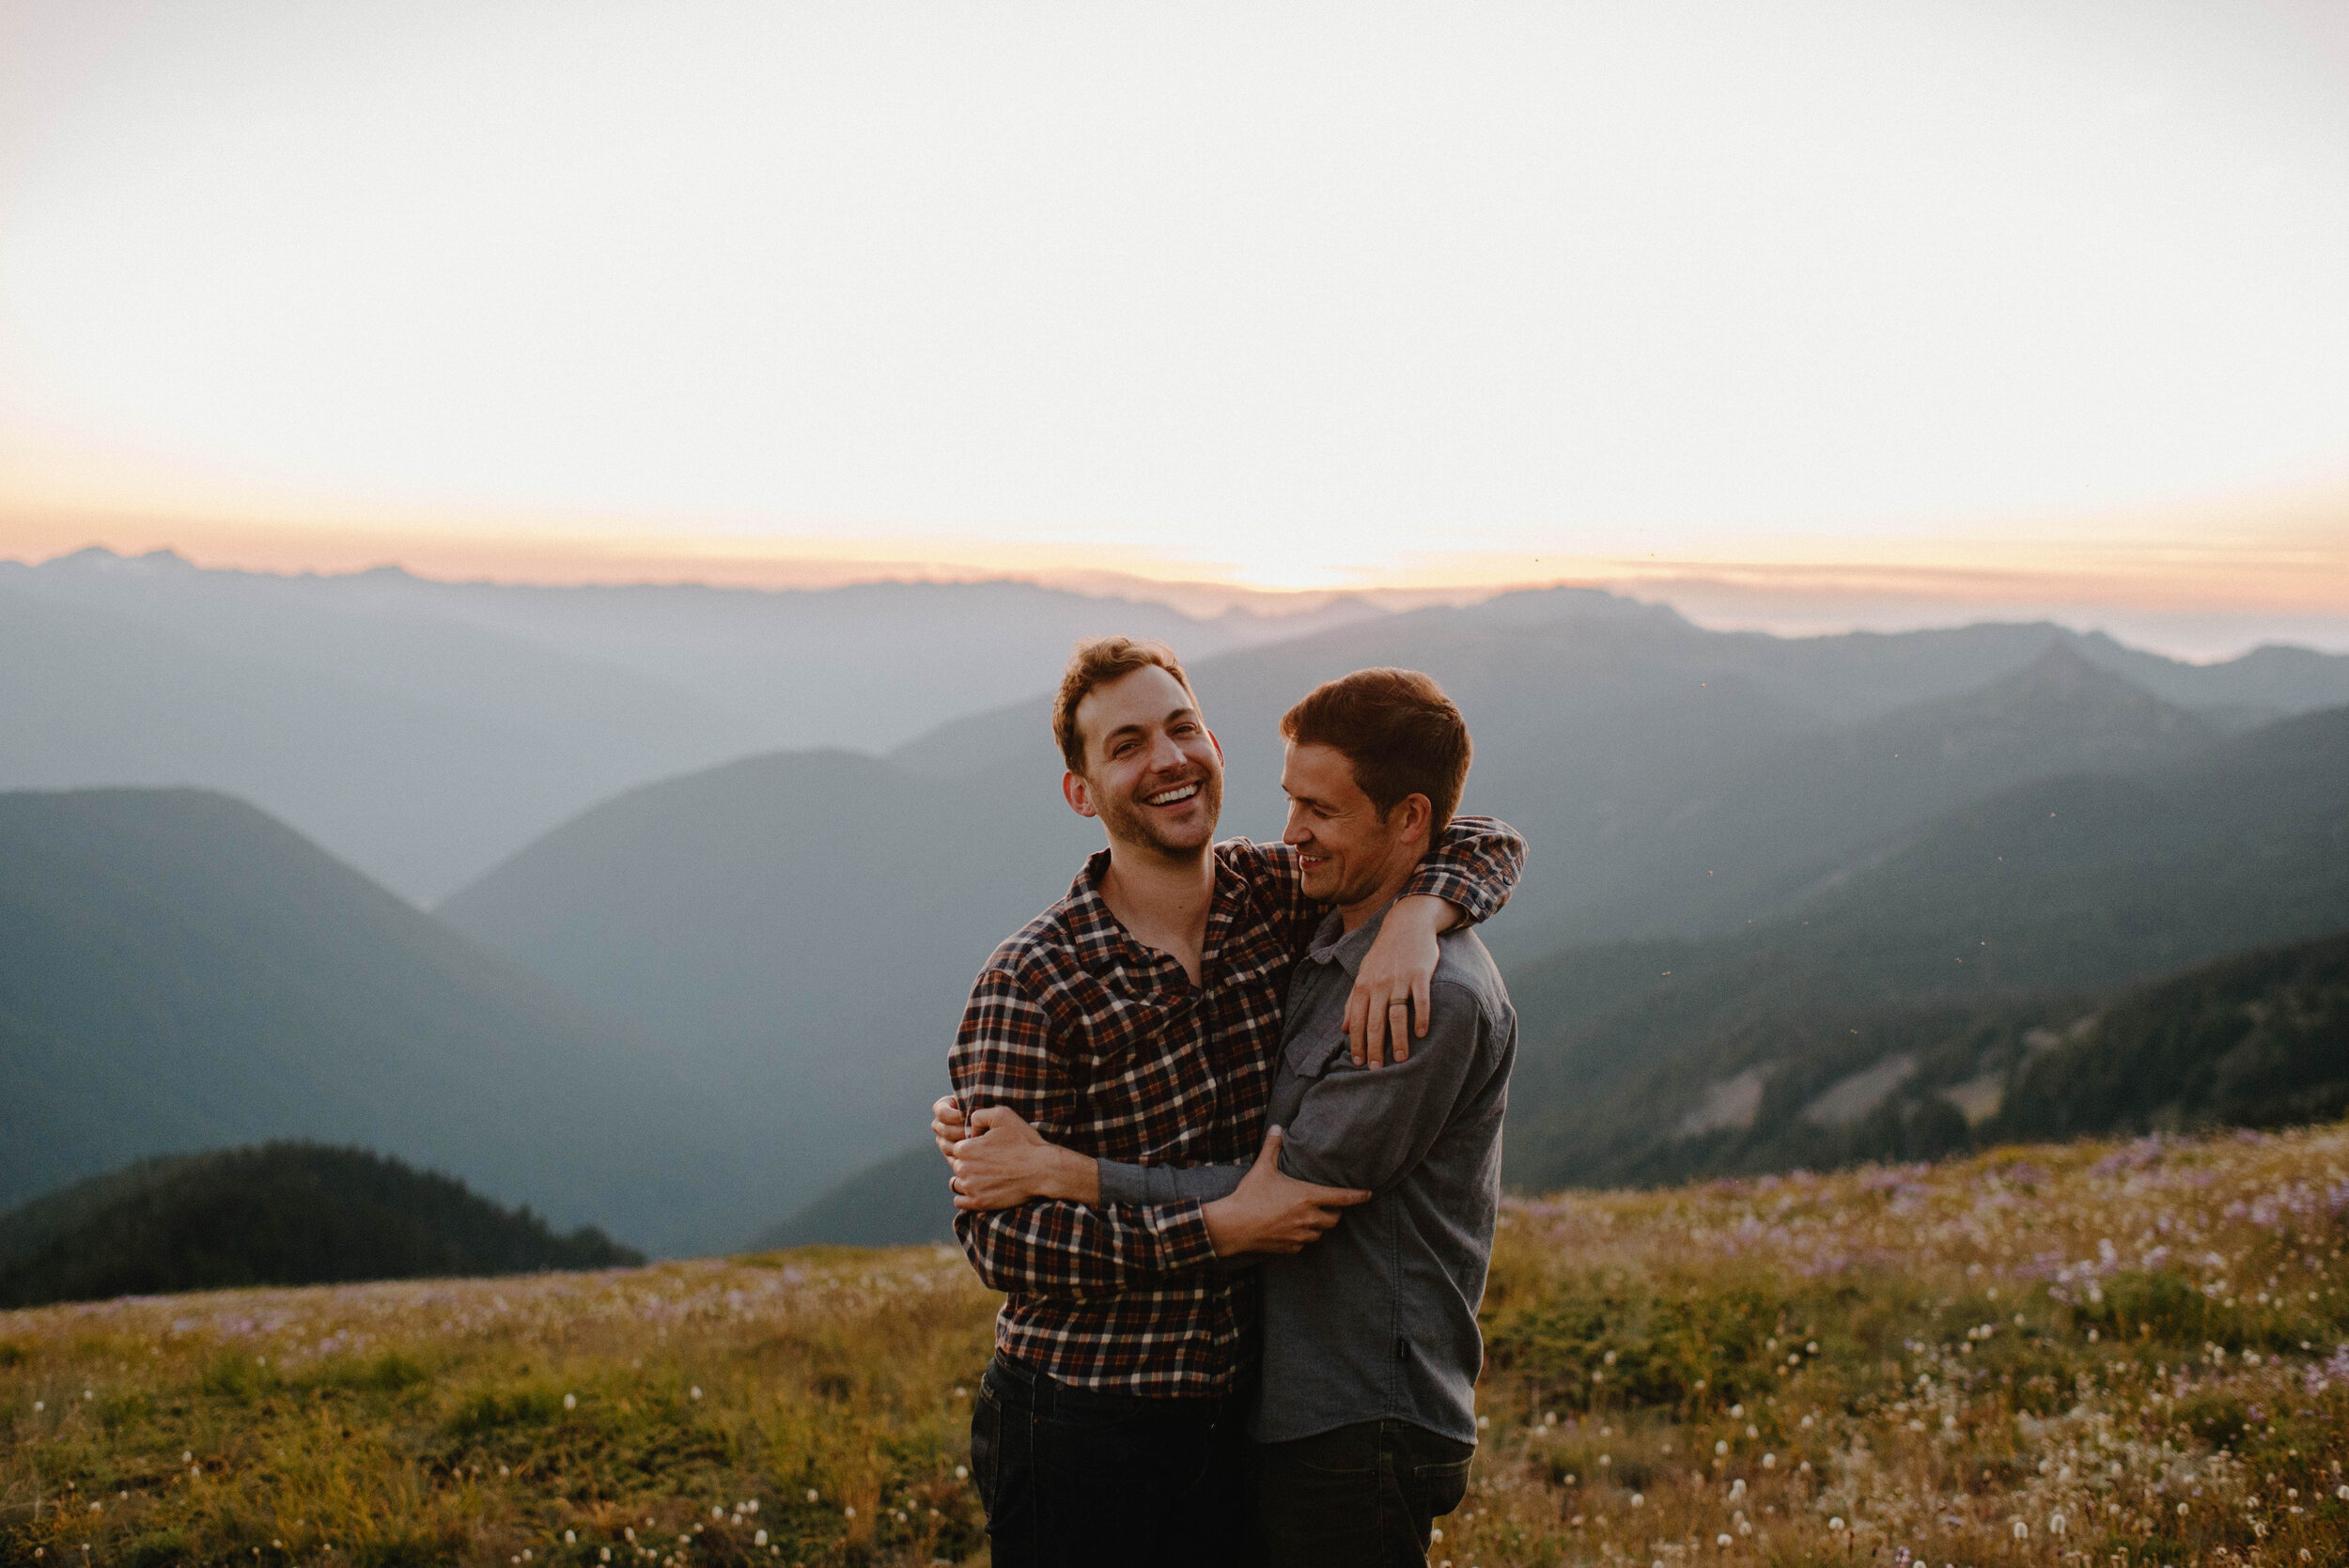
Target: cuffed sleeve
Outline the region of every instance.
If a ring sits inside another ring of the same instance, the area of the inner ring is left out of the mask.
[[[1494,817],[1456,816],[1447,826],[1403,890],[1403,896],[1426,895],[1441,898],[1459,908],[1469,924],[1488,920],[1505,906],[1521,876],[1526,860],[1527,841],[1517,831]]]

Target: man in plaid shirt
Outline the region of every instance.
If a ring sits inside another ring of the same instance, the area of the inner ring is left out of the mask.
[[[1285,846],[1212,841],[1221,790],[1221,754],[1171,652],[1120,638],[1081,644],[1066,671],[1053,716],[1070,806],[1103,822],[1109,839],[1061,900],[996,950],[977,979],[950,1060],[955,1107],[979,1137],[997,1127],[1096,1158],[1158,1166],[1245,1162],[1255,1150],[1282,1035],[1282,1006],[1291,970],[1327,909],[1303,894],[1299,856]],[[998,1563],[1229,1562],[1253,1550],[1240,1454],[1253,1277],[1218,1261],[1302,1248],[1369,1194],[1313,1186],[1280,1173],[1276,1130],[1238,1191],[1211,1202],[1100,1205],[1097,1189],[957,1216],[957,1232],[981,1280],[1007,1295],[973,1421],[972,1459]],[[1414,997],[1422,1030],[1439,929],[1495,913],[1515,884],[1524,842],[1503,824],[1457,818],[1415,873],[1363,964],[1347,1017],[1357,1060],[1406,1054]]]

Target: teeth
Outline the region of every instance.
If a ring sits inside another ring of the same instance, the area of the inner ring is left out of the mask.
[[[1198,792],[1199,784],[1195,782],[1145,799],[1148,804],[1162,805],[1189,799]]]

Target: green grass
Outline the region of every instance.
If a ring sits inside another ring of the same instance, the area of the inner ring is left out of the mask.
[[[1950,1164],[1511,1203],[1495,1253],[1477,1479],[1429,1560],[1463,1568],[1562,1563],[1885,1563],[2145,1564],[2349,1562],[2349,1132],[2338,1127],[2267,1137],[2006,1150]],[[0,1313],[0,1564],[412,1565],[925,1564],[985,1560],[980,1515],[964,1479],[970,1392],[988,1352],[991,1302],[956,1255],[926,1248],[878,1252],[826,1250],[589,1274],[215,1294]]]

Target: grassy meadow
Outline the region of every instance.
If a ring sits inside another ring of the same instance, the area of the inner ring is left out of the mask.
[[[1457,1568],[1577,1563],[2349,1563],[2348,1128],[2289,1133],[2011,1149],[1951,1163],[1511,1203],[1487,1298],[1486,1430],[1471,1493],[1430,1555]],[[140,1298],[0,1313],[0,1564],[922,1564],[985,1560],[979,1512],[960,1469],[992,1304],[954,1253],[927,1248],[878,1252],[822,1250],[589,1273]]]

